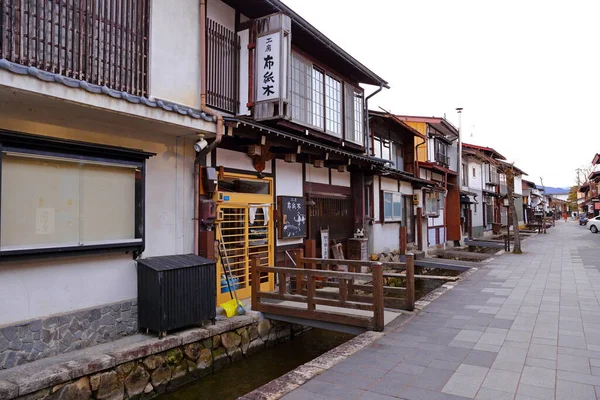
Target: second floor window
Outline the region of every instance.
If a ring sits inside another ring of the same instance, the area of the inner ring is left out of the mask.
[[[326,131],[334,136],[341,137],[342,129],[342,122],[341,118],[342,114],[341,107],[341,85],[339,81],[326,74],[325,79],[326,118]]]
[[[462,184],[463,186],[467,186],[468,184],[468,174],[467,165],[463,163],[462,166]]]
[[[345,136],[346,140],[360,145],[364,145],[363,112],[363,95],[362,91],[328,73],[323,69],[296,54],[292,54],[292,74],[291,78],[292,98],[291,108],[293,121],[327,133],[338,138]]]
[[[447,165],[449,164],[449,159],[447,155],[448,153],[448,145],[440,140],[436,139],[434,140],[435,160],[436,161],[442,164]]]

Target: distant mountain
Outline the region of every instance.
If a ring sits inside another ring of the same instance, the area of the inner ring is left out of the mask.
[[[546,194],[550,195],[555,194],[568,194],[570,190],[570,188],[568,187],[548,187],[548,186],[544,189],[546,189]]]

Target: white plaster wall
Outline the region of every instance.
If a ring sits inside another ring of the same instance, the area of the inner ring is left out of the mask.
[[[149,70],[149,88],[150,96],[167,100],[196,108],[200,108],[200,29],[199,24],[200,2],[196,0],[178,0],[176,7],[171,0],[152,0],[151,7]]]
[[[137,131],[134,127],[120,126],[115,128],[114,133],[85,131],[53,125],[8,119],[0,117],[0,128],[43,135],[139,149],[158,154],[147,161],[146,180],[146,250],[143,257],[193,252],[193,193],[194,183],[192,169],[194,155],[192,138],[178,138],[147,131]],[[130,254],[108,253],[102,255],[53,258],[20,262],[0,263],[0,325],[121,301],[137,297],[136,265]]]
[[[217,148],[215,151],[217,152],[216,163],[215,167],[221,166],[225,166],[226,168],[230,168],[248,171],[251,172],[256,173],[252,160],[246,153],[242,152],[238,152],[220,148]],[[271,163],[269,160],[265,165],[264,173],[272,173],[272,168]]]
[[[276,162],[276,176],[275,180],[276,184],[276,196],[294,196],[303,197],[302,165],[301,163],[286,163],[285,161],[277,159]],[[302,244],[303,238],[283,239],[277,238],[277,245]]]
[[[381,188],[379,189],[389,191],[398,192],[398,182],[397,180],[383,177],[381,179]]]
[[[329,168],[316,168],[311,164],[306,164],[306,181],[308,182],[325,184],[329,184]]]
[[[372,244],[370,251],[372,253],[380,253],[384,251],[391,251],[399,249],[399,233],[400,223],[388,223],[386,224],[376,224],[372,225],[370,240],[370,244]]]
[[[349,171],[344,172],[340,172],[336,169],[331,169],[331,181],[332,185],[334,185],[346,187],[350,187],[351,185],[351,175]]]
[[[207,0],[207,17],[213,20],[231,30],[235,31],[235,10],[231,7],[223,2],[219,0]],[[199,1],[196,2],[199,4]]]
[[[482,188],[482,178],[483,174],[481,161],[479,162],[473,159],[470,159],[468,165],[468,174],[469,178],[468,182],[468,186],[470,189],[481,190]],[[473,175],[473,168],[475,168],[475,178]]]
[[[380,221],[380,192],[381,188],[379,182],[379,180],[376,175],[373,179],[373,202],[374,222],[376,222]]]
[[[400,184],[401,182],[400,192],[404,195],[412,195],[413,193],[413,189],[412,185],[408,182],[401,181]]]

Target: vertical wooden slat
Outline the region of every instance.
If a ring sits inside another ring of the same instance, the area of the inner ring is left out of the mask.
[[[304,263],[303,259],[304,257],[304,253],[302,249],[297,249],[294,256],[296,267],[301,269],[304,268]],[[302,274],[297,274],[296,277],[296,294],[302,294],[303,276]]]
[[[383,267],[379,265],[372,266],[373,282],[373,311],[374,309],[373,326],[374,330],[379,331],[383,331],[384,327],[384,308]]]
[[[308,274],[307,279],[307,310],[309,311],[313,311],[317,308],[316,307],[314,300],[316,289],[315,279],[316,277],[312,274]]]
[[[0,58],[5,58],[5,54],[4,49],[6,38],[5,25],[4,21],[5,17],[5,0],[0,0]]]
[[[286,274],[282,272],[280,273],[278,273],[278,284],[279,294],[282,295],[286,294]]]
[[[148,42],[149,30],[149,8],[147,0],[143,0],[144,10],[143,26],[144,32],[144,45],[142,54],[143,58],[143,71],[142,75],[143,79],[142,85],[142,89],[147,96],[148,88],[148,79],[147,75],[148,67],[148,52],[149,46]]]
[[[400,255],[404,255],[406,254],[407,242],[407,229],[405,226],[401,226],[400,229],[399,242],[400,240]]]
[[[415,298],[415,291],[414,268],[414,254],[406,254],[406,279],[405,302],[405,306],[406,310],[410,311],[414,310]]]
[[[251,279],[251,304],[252,310],[260,311],[260,303],[259,299],[258,294],[260,290],[260,279]],[[258,266],[260,266],[260,262],[257,257],[252,257],[250,264],[252,277],[259,276]]]
[[[42,21],[41,23],[42,27],[40,36],[40,40],[43,46],[42,55],[41,54],[42,62],[41,64],[43,69],[46,69],[46,57],[48,42],[46,35],[46,1],[42,1]]]
[[[87,0],[79,0],[79,7],[78,5],[79,14],[78,43],[79,41],[78,58],[77,72],[79,79],[83,79],[83,71],[82,64],[83,66],[84,48],[84,32],[83,9]]]

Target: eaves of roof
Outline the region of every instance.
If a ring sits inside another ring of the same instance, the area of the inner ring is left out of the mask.
[[[592,165],[596,165],[600,164],[600,153],[596,153],[592,161]]]
[[[374,111],[369,109],[369,114],[374,116],[387,119],[391,121],[401,127],[407,130],[415,136],[426,139],[426,136],[422,134],[418,131],[400,119],[396,116],[390,113]]]
[[[296,142],[301,145],[318,148],[334,154],[338,154],[351,159],[381,166],[391,162],[390,161],[342,150],[339,148],[327,145],[308,139],[265,125],[239,117],[223,117],[223,121],[238,125],[247,126],[251,128],[260,130],[262,132]]]
[[[200,110],[159,99],[155,99],[151,100],[145,97],[133,95],[122,91],[118,91],[107,87],[94,84],[81,80],[68,77],[62,75],[41,70],[31,66],[27,66],[11,62],[5,59],[0,59],[0,68],[15,74],[31,76],[45,82],[49,82],[63,85],[74,90],[84,90],[93,94],[104,95],[108,96],[135,104],[140,104],[152,108],[159,108],[165,111],[176,113],[196,119],[201,119],[208,122],[216,122],[216,117],[208,114]]]
[[[465,143],[461,143],[463,148],[468,148],[477,150],[491,154],[488,155],[496,159],[502,160],[506,160],[506,158],[501,154],[494,149],[492,148]]]

